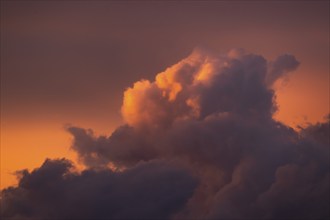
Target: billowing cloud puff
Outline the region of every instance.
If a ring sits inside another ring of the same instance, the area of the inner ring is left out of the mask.
[[[143,80],[135,83],[133,87],[126,90],[124,94],[124,102],[122,108],[122,113],[124,118],[128,124],[134,127],[147,127],[151,129],[169,126],[175,121],[185,119],[202,119],[213,114],[226,112],[253,117],[263,118],[270,117],[275,108],[273,105],[273,91],[269,89],[267,79],[268,75],[280,75],[289,68],[291,63],[295,58],[288,55],[281,57],[270,67],[262,56],[250,54],[244,54],[241,50],[239,55],[233,55],[237,51],[232,51],[226,56],[215,56],[202,49],[196,49],[190,56],[164,71],[158,74],[154,82]]]
[[[203,49],[196,49],[191,55],[157,75],[154,81],[144,80],[139,81],[125,91],[122,109],[122,115],[126,124],[117,128],[110,136],[95,136],[91,130],[70,126],[68,130],[74,137],[72,147],[78,154],[80,161],[86,165],[87,170],[80,174],[62,172],[58,186],[67,191],[66,184],[83,189],[88,181],[88,190],[100,196],[103,202],[100,209],[89,208],[89,216],[101,212],[109,218],[120,217],[138,219],[144,218],[199,219],[329,219],[329,213],[329,121],[303,128],[298,132],[273,119],[273,114],[277,110],[273,84],[291,71],[295,70],[299,63],[292,55],[283,55],[272,61],[268,61],[262,56],[248,53],[240,49],[233,50],[223,55],[218,55]],[[47,195],[31,189],[23,189],[24,181],[43,169],[44,165],[36,171],[23,174],[18,187],[5,189],[3,199],[8,204],[4,209],[7,216],[32,216],[39,213],[35,209],[40,206],[29,207],[24,205],[28,196]],[[86,196],[75,206],[91,206],[95,198],[80,192],[74,192],[78,196]],[[53,185],[47,172],[40,172],[40,179],[45,180],[39,186],[47,187]],[[144,191],[146,185],[155,195],[144,199],[138,191]],[[113,178],[105,178],[100,188],[97,178],[109,172]],[[72,192],[59,194],[59,199],[70,198]],[[28,212],[32,209],[34,214],[17,211],[22,204]],[[117,191],[118,186],[118,194],[106,194],[102,196],[99,192]],[[148,172],[138,175],[138,170],[148,170],[152,168],[153,172]],[[90,180],[85,173],[92,173],[97,180]],[[114,200],[122,201],[113,210],[112,205]],[[134,204],[138,205],[138,209],[129,208]],[[149,201],[158,201],[149,207]],[[58,209],[49,207],[49,213]],[[38,198],[40,203],[45,198]]]

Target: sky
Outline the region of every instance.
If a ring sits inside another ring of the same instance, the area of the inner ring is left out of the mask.
[[[81,201],[97,199],[103,193],[95,188],[110,189],[103,202],[119,201],[118,207],[108,213],[106,205],[87,213],[98,213],[100,218],[105,214],[114,218],[128,218],[132,216],[172,218],[188,218],[192,216],[215,218],[221,217],[288,217],[283,206],[283,194],[293,186],[301,187],[292,201],[319,201],[321,207],[328,211],[326,199],[321,196],[329,184],[329,171],[324,169],[330,158],[319,156],[330,151],[323,136],[329,109],[329,1],[163,1],[157,2],[135,1],[1,1],[1,189],[14,185],[4,193],[8,206],[3,215],[7,217],[27,216],[43,218],[55,212],[50,207],[62,199],[33,201],[19,193],[23,190],[33,190],[36,183],[46,187],[37,192],[46,197],[62,189],[64,195],[70,198],[67,205],[79,201],[74,195],[81,195]],[[164,180],[165,186],[151,187],[149,192],[156,195],[141,202],[139,209],[127,210],[128,206],[138,203],[139,191],[148,191],[148,186],[158,186],[157,178]],[[306,209],[305,217],[328,216],[307,202],[296,208]],[[14,208],[18,201],[32,201],[29,214]],[[180,193],[175,193],[162,203],[149,207],[151,201],[177,191],[180,185]],[[60,219],[84,216],[89,214],[79,213],[78,205],[66,216],[56,216]],[[94,196],[82,193],[94,174],[91,186]],[[300,192],[316,186],[320,188],[319,192],[309,192],[307,198]],[[252,201],[254,205],[256,216],[243,208]],[[60,189],[47,189],[48,181],[56,182]],[[247,176],[251,176],[257,190],[250,190]],[[82,191],[73,192],[70,187],[79,183]],[[296,178],[287,183],[284,176],[292,174]],[[270,174],[266,175],[258,166],[265,166]],[[36,212],[43,202],[45,213]],[[72,163],[79,168],[78,174],[72,171]],[[302,154],[303,162],[293,156]],[[120,198],[127,194],[131,202]],[[267,161],[271,154],[277,159]],[[240,183],[244,190],[236,190]],[[177,177],[178,182],[172,182],[173,177]],[[216,173],[216,180],[209,180]]]

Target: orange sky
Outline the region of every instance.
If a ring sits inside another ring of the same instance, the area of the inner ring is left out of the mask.
[[[121,123],[120,113],[123,91],[134,82],[142,78],[153,79],[155,75],[188,55],[196,45],[204,45],[217,51],[224,52],[234,47],[244,48],[248,51],[262,55],[271,60],[286,52],[293,54],[301,63],[297,70],[289,75],[289,81],[283,84],[278,83],[276,88],[279,110],[274,117],[291,126],[319,121],[329,112],[329,3],[316,1],[312,2],[255,2],[251,3],[233,2],[196,2],[182,3],[178,2],[142,3],[127,2],[122,4],[118,2],[44,2],[37,1],[25,2],[1,2],[1,189],[15,183],[15,176],[11,174],[16,170],[37,167],[47,158],[64,157],[72,158],[76,157],[69,149],[71,137],[65,132],[63,126],[67,123],[86,128],[92,128],[98,134],[110,134],[113,129]]]

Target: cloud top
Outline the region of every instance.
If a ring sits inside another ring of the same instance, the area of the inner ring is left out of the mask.
[[[286,54],[279,57],[274,62],[268,62],[263,56],[247,53],[242,50],[235,49],[224,55],[217,55],[200,48],[196,48],[191,55],[160,73],[156,75],[155,81],[142,80],[135,83],[132,88],[128,88],[124,94],[124,100],[122,108],[122,113],[123,117],[128,124],[134,127],[144,126],[151,127],[163,127],[170,126],[174,121],[184,119],[202,119],[213,114],[229,112],[236,114],[257,117],[271,117],[276,108],[273,98],[274,92],[271,88],[274,82],[280,78],[285,74],[296,69],[299,63],[294,56]]]

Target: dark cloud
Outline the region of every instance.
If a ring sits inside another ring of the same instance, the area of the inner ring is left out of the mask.
[[[91,130],[71,126],[67,129],[74,137],[72,147],[78,154],[80,160],[88,168],[79,175],[69,171],[70,163],[66,161],[46,161],[42,167],[30,173],[24,171],[18,187],[7,188],[3,194],[4,216],[19,217],[47,216],[59,210],[58,218],[82,216],[87,217],[130,218],[215,219],[329,219],[329,141],[329,131],[328,122],[309,126],[298,132],[273,119],[276,106],[273,83],[298,66],[298,62],[292,55],[282,55],[274,61],[267,61],[264,57],[239,50],[233,50],[223,55],[217,55],[199,47],[188,57],[157,75],[154,81],[142,80],[137,82],[125,91],[122,112],[126,124],[118,128],[109,136],[95,136]],[[111,171],[108,167],[115,167],[117,171]],[[55,198],[48,202],[49,197]]]
[[[294,56],[288,54],[284,54],[286,55],[279,56],[275,61],[270,63],[270,68],[269,72],[267,76],[267,83],[271,85],[272,84],[278,79],[282,77],[286,73],[295,70],[299,65],[299,63]]]
[[[118,166],[123,166],[134,165],[140,161],[149,160],[156,158],[157,150],[153,149],[142,134],[135,131],[135,129],[127,125],[117,128],[110,137],[101,136],[97,137],[94,136],[92,131],[76,127],[68,127],[68,131],[73,135],[74,139],[72,149],[78,152],[80,160],[86,165],[90,167],[102,167],[107,166],[110,161]]]
[[[329,139],[330,127],[329,123],[330,117],[330,113],[326,118],[326,122],[313,124],[309,124],[307,127],[299,127],[301,130],[301,134],[304,138],[308,138],[314,140],[312,141],[320,142],[328,146],[329,146]]]
[[[11,187],[4,190],[2,194],[2,205],[1,214],[6,219],[109,219],[168,219],[175,212],[181,209],[192,194],[197,181],[184,171],[166,163],[159,161],[154,161],[140,164],[131,169],[120,172],[113,172],[109,169],[103,170],[85,170],[80,174],[70,171],[72,167],[71,163],[65,159],[57,160],[51,160],[47,159],[40,168],[35,169],[30,173],[25,170],[20,173],[21,176],[18,187]]]

